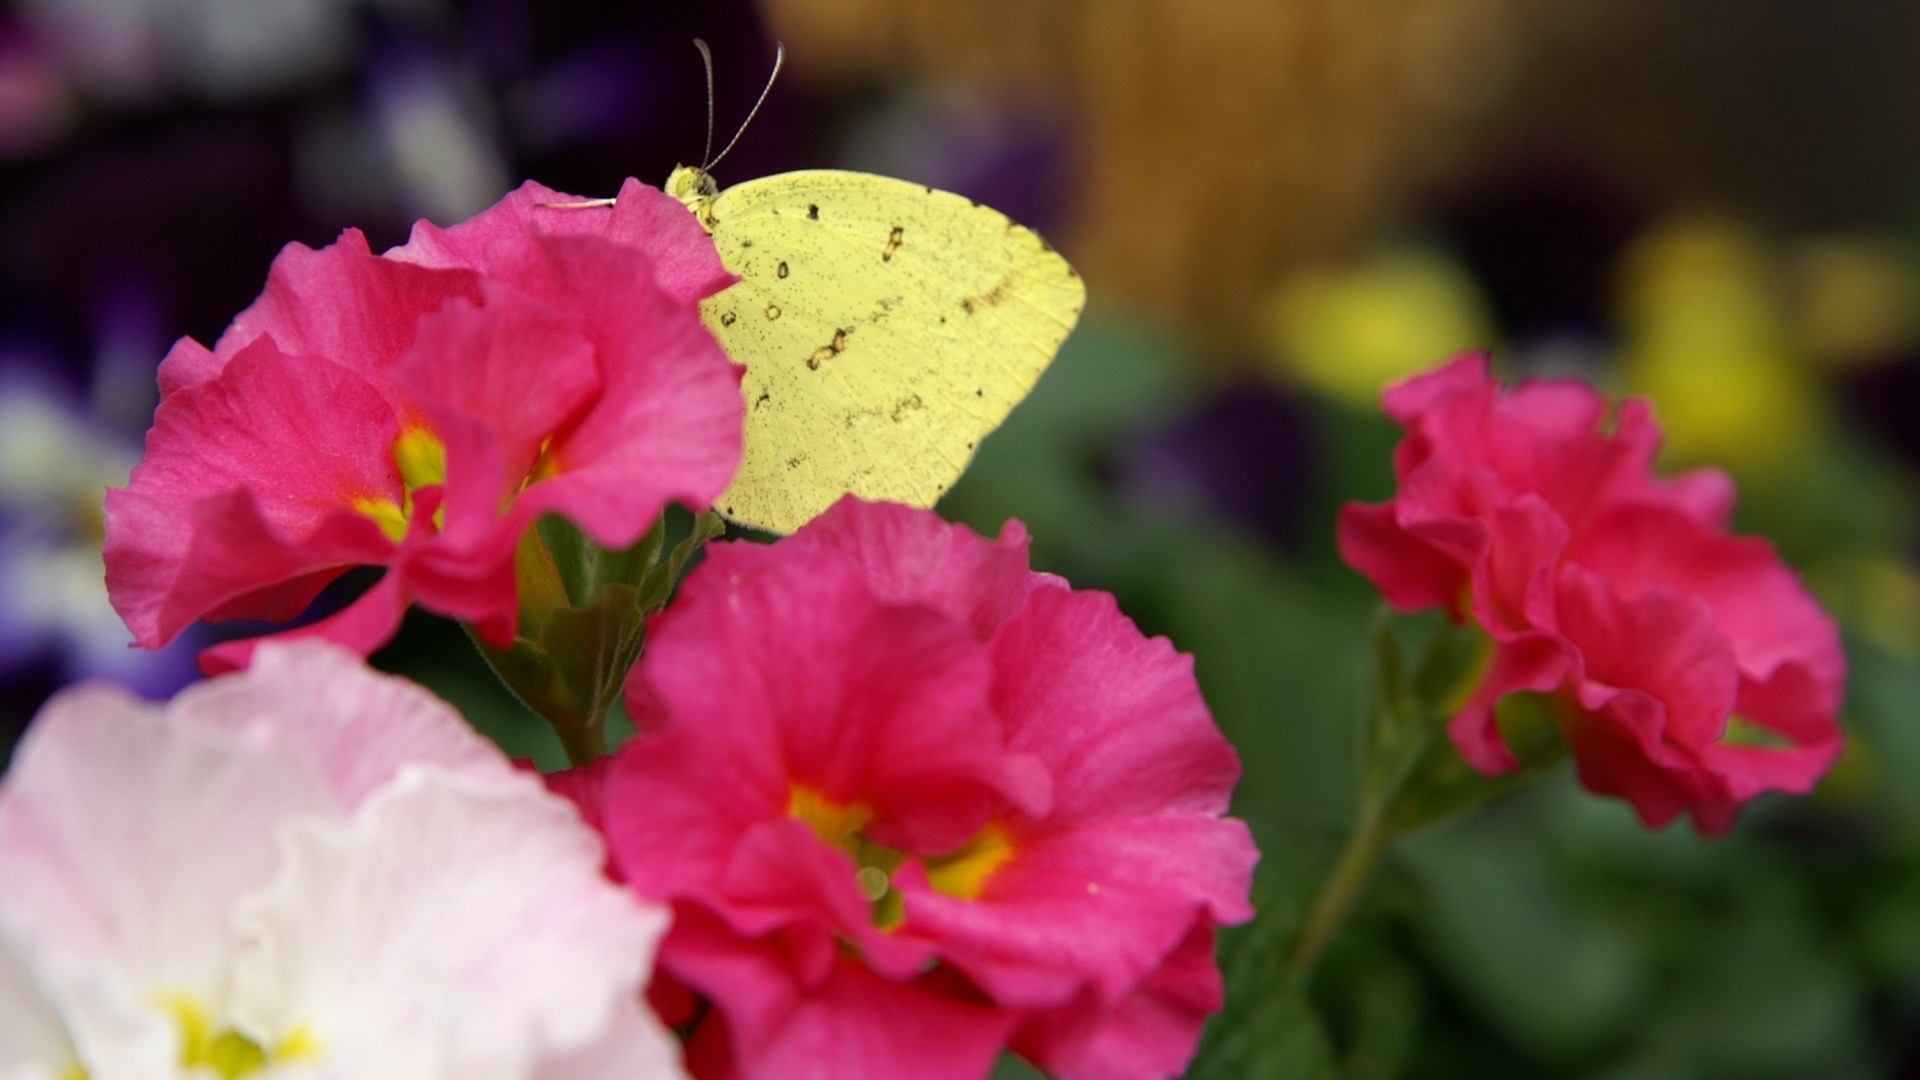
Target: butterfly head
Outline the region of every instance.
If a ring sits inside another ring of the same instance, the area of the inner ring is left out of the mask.
[[[663,188],[665,193],[683,203],[710,232],[712,223],[711,205],[718,192],[718,188],[710,173],[703,168],[682,165],[676,167],[670,175]]]

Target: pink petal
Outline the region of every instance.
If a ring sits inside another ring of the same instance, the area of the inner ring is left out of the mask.
[[[1086,999],[1031,1022],[1015,1036],[1013,1048],[1057,1080],[1160,1080],[1181,1075],[1191,1060],[1207,1016],[1221,1009],[1225,991],[1214,958],[1214,936],[1211,924],[1199,919],[1181,945],[1116,1008],[1104,1008]]]
[[[707,563],[656,627],[647,662],[631,677],[649,685],[633,702],[637,715],[657,706],[676,717],[703,716],[702,731],[716,741],[716,752],[755,762],[777,752],[784,810],[787,785],[802,784],[833,800],[866,802],[884,824],[874,839],[897,846],[943,850],[958,846],[986,821],[991,791],[1021,794],[1031,803],[1026,770],[1010,773],[1000,733],[985,710],[989,676],[987,651],[958,624],[926,609],[880,605],[844,559],[746,544],[711,547]],[[713,686],[730,687],[723,703],[714,701]]]
[[[662,962],[684,980],[722,1004],[733,1060],[742,1076],[762,1080],[815,1080],[819,1078],[912,1077],[916,1080],[978,1080],[987,1075],[1016,1017],[981,1001],[950,975],[936,971],[906,986],[880,979],[852,958],[841,956],[820,983],[801,991],[773,951],[745,949],[717,927],[696,917],[679,917],[665,945]]]
[[[730,482],[741,453],[744,404],[738,390],[740,373],[701,324],[695,305],[644,285],[654,272],[645,254],[591,237],[557,237],[530,244],[492,246],[504,277],[537,297],[563,296],[594,350],[603,386],[599,399],[572,429],[557,436],[549,452],[557,475],[534,485],[519,496],[527,515],[552,512],[568,516],[604,547],[624,547],[639,539],[670,500],[704,509]]]
[[[226,360],[262,337],[270,337],[284,353],[326,359],[371,377],[388,368],[409,350],[422,317],[454,299],[478,300],[480,280],[474,273],[458,269],[429,269],[373,255],[360,231],[349,228],[335,243],[317,251],[290,243],[274,261],[263,295],[237,318],[216,344],[215,352]],[[163,393],[178,388],[198,373],[181,367],[171,379],[163,377]]]
[[[1006,726],[1009,748],[1034,755],[1050,771],[1055,792],[1049,827],[1177,811],[1217,815],[1225,812],[1240,771],[1237,755],[1218,731],[1193,679],[1191,658],[1177,652],[1165,638],[1147,638],[1121,613],[1110,594],[1049,589],[1034,589],[1025,612],[1007,624],[993,642],[995,708]]]
[[[417,224],[408,243],[387,253],[390,258],[435,267],[463,267],[495,273],[493,243],[503,239],[516,239],[534,233],[553,236],[594,236],[643,253],[650,263],[649,276],[675,300],[685,304],[706,298],[736,280],[722,265],[711,240],[684,205],[660,191],[630,178],[623,185],[614,208],[566,208],[541,204],[588,202],[529,181],[475,218],[444,230],[425,221]]]
[[[400,575],[390,571],[365,593],[339,612],[297,628],[268,635],[225,642],[209,647],[200,653],[199,664],[205,675],[217,675],[249,668],[258,648],[268,644],[286,644],[299,641],[323,641],[346,648],[361,656],[369,656],[397,634],[408,602],[399,587]]]
[[[988,541],[969,530],[900,504],[867,502],[849,494],[796,533],[790,545],[801,550],[819,547],[841,552],[863,571],[869,587],[887,603],[925,603],[966,622],[983,641],[1022,608],[1031,590],[1043,582],[1056,585],[1058,580],[1035,574],[1028,566],[1028,537],[1019,522],[1008,521],[998,540]]]
[[[1467,573],[1457,562],[1406,531],[1398,523],[1393,502],[1382,504],[1349,503],[1340,509],[1337,528],[1337,543],[1342,558],[1375,585],[1395,609],[1406,612],[1456,605],[1467,584]]]
[[[493,517],[504,498],[521,485],[546,441],[589,405],[601,385],[591,347],[577,321],[513,289],[488,283],[483,307],[463,301],[449,304],[420,320],[414,347],[393,369],[393,378],[424,411],[437,418],[453,416],[476,421],[500,444],[510,491],[499,484],[481,488],[482,508]],[[460,505],[462,494],[461,462],[448,455],[449,514]]]
[[[1257,853],[1242,822],[1170,813],[1082,825],[1054,832],[1016,836],[1013,856],[992,874],[977,900],[961,900],[915,885],[923,879],[911,874],[904,878],[909,932],[938,943],[940,954],[975,981],[997,1002],[1023,1008],[1061,1006],[1089,987],[1107,1007],[1118,1003],[1167,958],[1199,919],[1237,924],[1253,917],[1246,898]]]
[[[384,559],[393,547],[370,518],[354,510],[356,501],[399,500],[402,494],[390,451],[399,423],[382,396],[353,372],[324,361],[294,360],[265,339],[237,354],[217,379],[173,393],[157,409],[144,460],[134,469],[129,486],[107,494],[106,555],[109,595],[143,646],[163,646],[191,622],[216,610],[232,615],[237,601],[256,594],[274,615],[285,609],[287,597],[271,590],[296,580],[308,598],[324,581],[323,572]]]
[[[1506,745],[1498,726],[1495,709],[1500,699],[1513,692],[1548,692],[1559,688],[1567,680],[1573,659],[1573,649],[1555,634],[1530,634],[1497,642],[1492,662],[1466,705],[1448,721],[1448,735],[1467,763],[1484,774],[1497,775],[1514,770],[1521,764]]]

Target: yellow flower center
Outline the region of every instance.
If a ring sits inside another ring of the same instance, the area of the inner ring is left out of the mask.
[[[263,1046],[253,1038],[229,1026],[217,1028],[209,1011],[190,997],[175,994],[160,996],[159,1005],[174,1017],[181,1034],[181,1067],[188,1069],[208,1070],[223,1080],[240,1080],[260,1072],[268,1066],[293,1061],[317,1059],[320,1055],[320,1045],[305,1025],[298,1026],[270,1046]]]
[[[861,831],[873,821],[873,809],[860,802],[839,802],[814,789],[795,784],[791,790],[788,815],[806,824],[823,842],[850,853],[856,862],[855,882],[862,895],[873,905],[874,923],[882,929],[894,929],[905,919],[902,895],[892,886],[891,875],[908,857],[904,852],[872,842]],[[946,895],[968,900],[979,898],[993,874],[1012,857],[1015,847],[1003,828],[990,822],[965,844],[950,853],[922,860],[932,888]]]
[[[404,540],[413,511],[413,493],[421,488],[446,484],[446,450],[443,442],[425,427],[408,427],[396,438],[392,448],[393,457],[404,484],[403,502],[398,504],[389,499],[359,499],[353,503],[355,509],[373,520],[394,543]]]

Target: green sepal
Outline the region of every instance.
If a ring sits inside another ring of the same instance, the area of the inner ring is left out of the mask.
[[[1445,622],[1433,629],[1386,619],[1375,635],[1377,660],[1364,789],[1366,801],[1387,833],[1400,835],[1461,812],[1533,782],[1566,757],[1567,750],[1555,717],[1554,699],[1526,693],[1508,695],[1498,706],[1497,717],[1504,739],[1522,764],[1519,769],[1491,778],[1468,765],[1447,736],[1447,724],[1480,683],[1492,659],[1494,643],[1477,625]],[[1410,663],[1403,635],[1416,638]]]
[[[669,548],[669,532],[680,532],[666,515],[634,545],[617,551],[601,548],[569,521],[551,516],[538,522],[538,537],[563,588],[567,601],[536,612],[522,611],[519,633],[511,648],[499,649],[470,634],[484,658],[515,697],[552,726],[574,764],[582,764],[605,754],[605,719],[620,695],[625,677],[641,653],[646,619],[665,606],[690,559],[724,528],[716,515],[701,512]]]

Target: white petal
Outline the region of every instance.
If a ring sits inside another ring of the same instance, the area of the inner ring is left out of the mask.
[[[119,973],[145,993],[178,992],[217,1002],[223,994],[234,943],[228,917],[235,899],[271,880],[277,861],[272,824],[289,814],[331,803],[315,769],[274,749],[262,739],[215,741],[171,728],[155,708],[105,687],[82,687],[57,696],[36,718],[0,786],[0,863],[7,879],[0,906],[23,935],[64,963]]]
[[[0,1080],[24,1080],[28,1078],[56,1078],[76,1060],[71,1037],[22,952],[16,945],[4,924],[0,922]]]
[[[140,1004],[134,991],[110,969],[91,969],[64,963],[21,935],[0,916],[0,1080],[68,1080],[76,1065],[85,1065],[92,1080],[170,1080],[177,1072],[178,1047],[169,1023],[161,1014]]]
[[[453,708],[414,682],[370,670],[358,656],[326,643],[311,641],[261,646],[246,673],[190,686],[173,701],[170,718],[186,730],[271,738],[285,746],[288,754],[317,764],[343,809],[351,809],[370,791],[389,780],[404,763],[434,763],[478,775],[503,776],[518,772],[495,746],[477,734]]]
[[[637,997],[650,971],[654,947],[668,917],[603,878],[601,843],[566,803],[549,794],[530,776],[478,779],[433,767],[409,767],[392,784],[368,796],[348,826],[311,820],[289,824],[282,836],[283,868],[271,887],[242,905],[238,923],[253,941],[237,972],[234,1014],[262,1037],[275,1038],[307,1023],[340,1075],[397,1080],[521,1080],[546,1057],[584,1051],[608,1038],[617,1003]],[[633,1077],[660,1076],[663,1048],[629,1030],[609,1049]]]
[[[543,1060],[534,1074],[535,1080],[674,1080],[684,1077],[680,1045],[636,993],[623,996],[617,1004],[606,1035],[593,1045]]]

